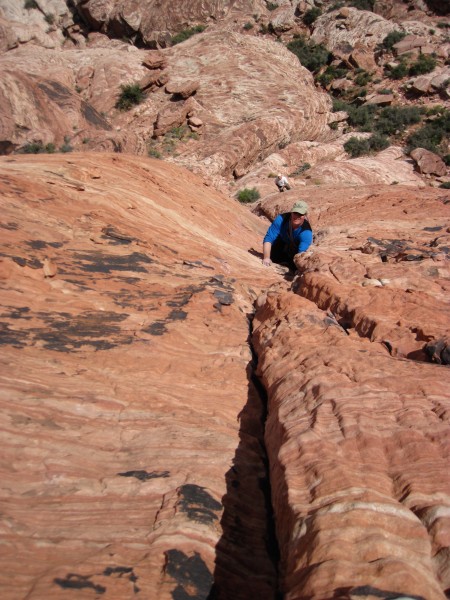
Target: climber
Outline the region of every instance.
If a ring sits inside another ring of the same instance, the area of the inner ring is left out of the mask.
[[[290,212],[278,215],[268,229],[263,241],[263,265],[270,266],[273,262],[287,265],[291,269],[295,270],[295,265],[293,259],[295,255],[306,251],[312,243],[313,237],[311,226],[307,217],[308,210],[308,206],[305,201],[301,200],[295,203]]]
[[[280,192],[284,192],[286,190],[290,190],[291,188],[288,180],[287,177],[281,174],[278,174],[275,179],[275,183],[277,186]]]

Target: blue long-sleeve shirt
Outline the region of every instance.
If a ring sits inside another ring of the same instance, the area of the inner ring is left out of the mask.
[[[288,244],[290,243],[289,230],[289,216],[287,217],[280,213],[275,219],[269,228],[265,236],[263,241],[273,244],[277,238],[281,238],[282,241]],[[292,231],[294,244],[297,244],[297,253],[305,252],[309,247],[313,240],[313,234],[309,222],[305,219],[303,223],[300,227]]]

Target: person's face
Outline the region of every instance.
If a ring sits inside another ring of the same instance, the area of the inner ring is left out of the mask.
[[[299,213],[293,212],[291,214],[291,222],[294,229],[300,227],[303,223],[305,219],[306,215],[303,215]]]

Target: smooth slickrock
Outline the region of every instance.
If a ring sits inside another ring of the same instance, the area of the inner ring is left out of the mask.
[[[259,372],[269,396],[269,412],[265,435],[271,468],[272,496],[281,557],[280,568],[281,587],[287,600],[336,598],[365,599],[406,597],[430,600],[445,600],[450,588],[449,554],[450,526],[450,370],[441,360],[448,355],[450,270],[448,264],[449,246],[450,198],[445,190],[413,190],[403,187],[367,187],[306,189],[316,241],[311,250],[295,259],[300,273],[293,283],[293,292],[271,290],[259,299],[253,337]],[[288,208],[284,198],[275,203],[269,200],[261,206],[270,217]]]
[[[259,245],[266,223],[189,173],[162,161],[106,154],[49,155],[0,159],[0,190],[2,209],[0,272],[1,298],[0,365],[2,547],[0,585],[2,599],[121,598],[172,599],[176,597],[206,598],[215,580],[217,598],[250,598],[250,589],[263,599],[275,597],[275,569],[266,545],[270,538],[264,509],[268,501],[262,438],[263,406],[251,378],[252,356],[248,341],[252,303],[257,294],[280,278],[248,250]]]
[[[308,171],[307,176],[313,181],[328,185],[332,183],[350,185],[366,185],[374,183],[410,185],[416,187],[423,187],[425,184],[414,170],[414,165],[405,156],[401,148],[392,146],[374,156],[363,156],[358,158],[328,162],[320,164]],[[364,134],[347,134],[347,138],[352,137],[364,137]]]

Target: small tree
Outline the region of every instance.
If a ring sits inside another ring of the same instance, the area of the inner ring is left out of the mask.
[[[411,65],[409,69],[409,75],[414,76],[431,72],[436,68],[437,62],[436,58],[431,55],[420,54],[416,62]]]
[[[353,158],[354,158],[370,153],[370,145],[368,139],[362,139],[355,137],[351,137],[348,141],[344,143],[344,150]]]

